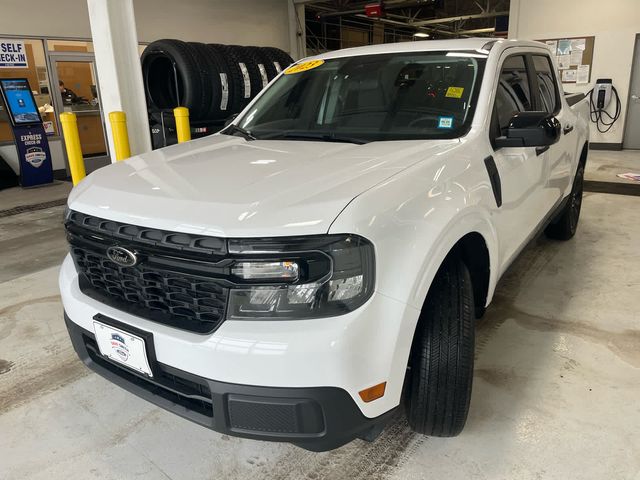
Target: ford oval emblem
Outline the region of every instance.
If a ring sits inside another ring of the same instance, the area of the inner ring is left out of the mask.
[[[122,247],[118,246],[113,246],[108,248],[106,252],[109,259],[118,265],[124,267],[131,267],[137,264],[138,259],[135,253]]]

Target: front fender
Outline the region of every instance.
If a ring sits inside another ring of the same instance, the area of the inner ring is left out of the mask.
[[[331,226],[330,233],[356,233],[372,241],[376,251],[376,290],[381,293],[418,309],[422,307],[430,285],[441,263],[452,248],[466,234],[477,231],[484,239],[489,252],[490,264],[489,300],[494,290],[498,272],[498,244],[497,235],[491,221],[491,206],[495,207],[495,201],[487,173],[481,161],[465,161],[465,156],[458,156],[454,161],[445,161],[412,167],[382,184],[376,186],[353,200]]]

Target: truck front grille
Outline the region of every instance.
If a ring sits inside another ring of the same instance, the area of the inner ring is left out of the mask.
[[[155,230],[103,220],[72,211],[65,222],[71,253],[80,276],[80,289],[86,295],[115,308],[153,321],[201,334],[213,332],[224,320],[228,294],[224,279],[224,248],[208,249],[199,245],[220,245],[220,239],[214,238],[207,242],[206,238]],[[138,262],[133,266],[121,266],[113,262],[107,255],[107,249],[116,245],[135,252]],[[146,238],[156,238],[156,241],[140,241],[140,234],[122,238],[122,232],[143,232]],[[167,238],[179,238],[181,245],[167,244]],[[109,224],[111,228],[105,229],[104,224]]]

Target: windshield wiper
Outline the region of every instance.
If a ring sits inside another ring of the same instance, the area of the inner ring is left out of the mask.
[[[219,133],[227,135],[241,136],[249,141],[256,140],[256,137],[251,134],[250,132],[239,126],[234,124],[230,124],[229,126],[224,129]]]
[[[358,144],[359,145],[369,143],[369,141],[359,138],[336,135],[332,133],[295,132],[280,132],[260,137],[260,139],[281,139],[304,140],[314,140],[330,142],[338,142]]]

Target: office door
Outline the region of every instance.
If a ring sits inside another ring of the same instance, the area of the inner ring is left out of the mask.
[[[632,74],[630,87],[625,131],[623,145],[627,149],[640,149],[640,35],[637,34],[632,67]]]

